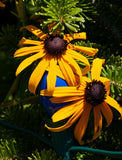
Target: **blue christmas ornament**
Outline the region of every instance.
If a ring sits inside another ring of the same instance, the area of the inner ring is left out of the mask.
[[[58,103],[53,103],[48,99],[52,98],[48,96],[42,96],[39,94],[39,98],[41,103],[50,116],[52,116],[54,112],[55,112],[59,109],[61,108],[67,104],[69,103],[62,103],[58,104],[60,103],[56,104]],[[39,93],[40,93],[41,90],[47,89],[47,73],[49,72],[46,72],[43,77],[41,83],[40,82]],[[62,86],[60,87],[64,86],[68,86],[68,85],[65,80],[64,80],[57,76],[56,83],[55,87],[59,87]]]

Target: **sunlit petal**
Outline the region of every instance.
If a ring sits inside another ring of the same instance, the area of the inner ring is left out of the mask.
[[[86,67],[82,69],[82,73],[83,75],[89,72],[90,68],[90,65],[88,59],[84,56],[77,52],[70,49],[68,49],[66,53],[68,54],[66,55],[70,55],[72,58],[84,63],[86,66]]]
[[[63,37],[64,40],[67,40],[68,43],[73,40],[76,39],[82,39],[86,40],[86,32],[83,32],[79,33],[74,33],[73,35],[67,34],[66,33]]]
[[[30,47],[23,47],[19,49],[14,53],[14,57],[19,57],[28,55],[34,53],[40,52],[41,48],[40,46],[32,46]]]
[[[99,105],[93,108],[94,116],[94,135],[92,139],[93,140],[97,138],[99,136],[102,129],[102,117]]]
[[[56,97],[50,98],[50,101],[53,103],[61,103],[74,101],[84,99],[84,97],[82,96],[68,96],[64,97]]]
[[[83,113],[82,112],[81,117],[76,125],[75,129],[74,130],[74,135],[77,140],[79,143],[79,144],[83,144],[83,143],[82,139],[87,127],[88,123],[89,117],[92,107],[92,106],[88,104],[86,105],[85,106]]]
[[[43,40],[44,39],[47,37],[48,37],[48,35],[44,33],[39,29],[36,27],[32,25],[28,25],[28,26],[21,27],[20,30],[25,29],[26,29],[38,37]]]
[[[76,86],[77,85],[76,81],[75,76],[69,64],[67,64],[67,63],[63,57],[62,55],[62,58],[61,58],[58,60],[59,66],[65,78],[65,79],[69,86]]]
[[[112,98],[113,97],[107,96],[105,100],[105,102],[109,104],[109,105],[117,110],[121,115],[122,117],[122,108],[117,101]]]
[[[79,83],[82,80],[82,73],[81,70],[79,66],[73,58],[72,59],[70,55],[66,54],[63,57],[67,63],[70,65],[75,75],[76,74],[79,77]],[[67,52],[66,52],[67,53]]]
[[[65,124],[61,126],[56,128],[52,128],[46,125],[47,128],[51,131],[56,132],[60,132],[68,128],[74,124],[82,113],[84,109],[84,107],[81,107],[85,105],[84,104],[80,104],[83,105],[80,107],[82,108],[77,109],[77,110],[69,119]]]
[[[84,95],[84,90],[80,90],[75,87],[56,87],[53,93],[54,98],[55,97],[59,97],[72,96],[80,96]],[[49,95],[47,90],[41,90],[40,93],[40,95],[45,96],[49,96]]]
[[[30,77],[28,86],[30,91],[31,92],[35,94],[36,89],[44,73],[46,69],[49,64],[49,60],[48,62],[45,57],[39,62],[39,63],[36,67],[32,73]]]
[[[99,79],[105,86],[106,92],[107,90],[107,95],[109,95],[110,91],[110,79],[104,77],[100,77]]]
[[[19,41],[19,45],[21,46],[26,45],[44,45],[44,42],[43,41],[39,41],[27,39],[25,37],[21,37],[23,38]]]
[[[105,118],[107,122],[107,126],[109,126],[112,121],[113,117],[113,114],[110,108],[106,103],[107,102],[103,102],[103,103],[99,105],[101,111]]]
[[[40,51],[39,53],[35,54],[28,58],[27,58],[21,62],[16,71],[16,76],[27,67],[32,64],[32,63],[38,59],[42,58],[42,57],[46,54],[42,52],[44,51]]]
[[[68,49],[70,49],[77,50],[82,52],[90,56],[94,56],[98,51],[99,50],[94,48],[81,46],[77,46],[69,44],[68,43],[68,47],[67,45]]]
[[[49,71],[47,77],[47,91],[49,92],[49,96],[52,96],[55,86],[56,82],[56,70],[55,70],[57,62],[57,59],[53,58],[50,60],[50,66]]]
[[[97,58],[93,60],[91,71],[91,76],[92,80],[99,80],[101,72],[102,66],[103,62],[104,64],[104,59],[101,59]]]
[[[73,102],[60,109],[55,113],[53,114],[52,119],[53,122],[57,122],[67,118],[71,116],[73,114],[78,110],[84,106],[82,105],[78,105],[82,102],[80,101],[75,101],[77,102]]]

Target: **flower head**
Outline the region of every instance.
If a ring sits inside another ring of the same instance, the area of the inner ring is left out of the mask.
[[[61,37],[62,36],[56,35],[50,35],[50,36],[44,33],[39,29],[34,26],[30,25],[22,28],[22,29],[25,28],[29,31],[36,35],[41,41],[32,40],[24,38],[21,39],[19,43],[20,46],[27,45],[33,45],[31,46],[23,47],[19,49],[15,52],[14,57],[20,57],[29,55],[29,57],[22,61],[18,67],[16,72],[16,76],[17,75],[27,67],[37,60],[40,59],[40,61],[32,73],[29,80],[29,88],[30,92],[35,93],[38,85],[42,77],[46,70],[48,70],[47,83],[47,88],[49,95],[52,95],[53,91],[55,87],[56,79],[56,75],[61,71],[64,78],[70,87],[71,86],[76,86],[82,78],[82,74],[86,74],[89,70],[90,69],[90,65],[86,57],[75,51],[76,50],[83,52],[91,56],[95,55],[97,53],[98,49],[96,49],[88,47],[77,46],[69,44],[69,42],[75,39],[86,39],[86,34],[85,32],[79,33],[75,33],[73,36],[69,34],[67,34]],[[86,66],[81,70],[77,63],[76,63],[75,59],[80,61],[84,63]],[[76,78],[75,74],[76,76],[77,74],[77,80]]]
[[[90,113],[93,109],[94,119],[94,133],[93,138],[89,142],[95,139],[99,136],[102,129],[102,115],[105,117],[107,124],[108,127],[112,121],[113,117],[113,114],[111,109],[110,106],[116,109],[121,115],[122,117],[122,109],[115,99],[109,96],[110,88],[110,83],[109,85],[110,80],[106,78],[100,76],[103,60],[98,58],[97,58],[93,60],[91,71],[91,80],[87,77],[83,76],[79,89],[73,86],[71,87],[56,87],[53,94],[53,97],[50,99],[52,103],[58,103],[69,102],[69,104],[60,109],[56,112],[53,114],[52,119],[53,122],[57,122],[67,118],[69,118],[66,123],[61,126],[56,128],[52,128],[48,126],[46,127],[50,130],[55,132],[59,132],[64,130],[68,128],[72,125],[78,120],[74,129],[74,135],[80,144],[83,144],[83,140],[82,140],[85,133],[87,127],[90,114]],[[48,96],[48,94],[47,90],[43,90],[39,93],[44,96]]]

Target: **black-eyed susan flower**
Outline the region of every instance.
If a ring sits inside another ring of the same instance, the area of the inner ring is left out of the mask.
[[[86,130],[88,123],[90,114],[93,109],[94,119],[94,133],[93,137],[91,141],[95,139],[99,136],[102,129],[102,115],[105,117],[107,124],[108,127],[112,121],[113,117],[113,114],[111,109],[110,106],[117,110],[120,114],[122,117],[122,107],[118,104],[116,100],[109,96],[110,89],[110,85],[109,84],[110,80],[104,77],[100,76],[102,65],[102,63],[105,61],[97,58],[93,60],[91,71],[91,80],[87,77],[83,76],[79,89],[73,86],[71,87],[56,87],[53,94],[53,97],[50,99],[52,103],[58,103],[69,102],[69,104],[60,109],[56,112],[53,114],[52,119],[53,122],[57,122],[65,119],[68,118],[67,122],[61,126],[54,128],[47,126],[48,129],[55,132],[59,132],[64,130],[68,128],[72,125],[78,120],[74,129],[74,135],[77,140],[80,144],[83,144],[83,140],[82,140]],[[48,96],[48,94],[47,90],[43,90],[39,93],[44,96]]]
[[[62,37],[58,35],[53,36],[53,35],[48,36],[48,35],[44,33],[39,29],[34,26],[30,25],[28,26],[22,27],[25,28],[40,38],[41,41],[32,40],[24,38],[21,39],[19,43],[20,46],[27,45],[33,45],[31,46],[23,47],[19,49],[15,52],[14,57],[18,57],[30,55],[30,56],[21,62],[17,69],[16,74],[17,75],[27,67],[37,60],[40,59],[40,61],[32,73],[29,80],[29,88],[30,92],[35,93],[37,87],[43,75],[48,68],[47,85],[48,94],[51,96],[55,87],[56,79],[56,68],[60,69],[65,79],[69,86],[74,86],[78,85],[77,82],[82,79],[82,74],[85,74],[89,71],[90,67],[90,65],[86,57],[75,51],[76,50],[83,52],[91,56],[93,56],[97,53],[98,49],[90,48],[91,47],[76,46],[68,43],[71,41],[75,39],[86,39],[86,34],[85,32],[79,33],[75,33],[73,36],[69,34],[67,34]],[[75,59],[82,62],[86,65],[85,68],[82,69],[82,73],[80,68],[78,64],[76,63]],[[78,75],[76,81],[76,76],[74,75]]]

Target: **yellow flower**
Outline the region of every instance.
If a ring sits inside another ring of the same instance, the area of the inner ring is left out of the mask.
[[[0,1],[0,7],[3,7],[4,9],[5,5],[5,4]]]
[[[46,125],[48,129],[55,132],[59,132],[64,130],[68,128],[72,125],[78,120],[78,122],[75,127],[74,130],[74,135],[77,140],[80,144],[84,144],[82,139],[85,133],[87,127],[90,114],[91,110],[93,110],[94,118],[94,133],[93,138],[89,142],[97,138],[99,135],[102,129],[102,115],[105,117],[107,124],[108,127],[112,121],[113,117],[113,114],[109,106],[109,105],[117,110],[121,115],[122,117],[122,108],[113,98],[109,96],[110,88],[110,83],[109,85],[110,80],[104,77],[100,76],[103,60],[98,58],[97,58],[93,60],[91,71],[91,80],[87,77],[83,76],[80,87],[79,88],[73,87],[75,86],[69,87],[56,87],[53,94],[53,97],[50,99],[52,103],[59,103],[70,102],[69,104],[60,109],[56,112],[53,114],[52,119],[53,122],[57,122],[67,118],[69,118],[67,122],[63,125],[59,127],[55,128],[52,128]],[[43,90],[39,93],[44,96],[48,96],[48,94],[47,90]]]
[[[79,53],[74,50],[77,50],[83,52],[91,56],[93,56],[97,53],[98,49],[91,48],[89,47],[77,46],[69,44],[69,42],[75,39],[86,39],[86,34],[85,32],[79,33],[75,33],[73,36],[69,34],[64,35],[63,37],[56,35],[55,36],[51,35],[49,36],[41,31],[41,30],[35,27],[35,26],[30,25],[22,28],[22,29],[25,28],[29,31],[36,35],[41,41],[32,40],[24,38],[21,39],[19,43],[20,46],[27,45],[33,45],[31,46],[23,47],[19,49],[15,52],[14,57],[18,57],[30,55],[29,57],[22,61],[17,69],[16,74],[17,75],[27,67],[37,60],[40,59],[40,61],[32,73],[29,80],[29,91],[35,94],[36,89],[42,77],[46,70],[48,70],[47,83],[47,89],[49,93],[51,96],[55,87],[56,80],[56,76],[60,70],[66,81],[69,86],[74,86],[78,85],[79,80],[81,80],[83,74],[85,74],[89,72],[90,66],[88,59]],[[86,67],[82,69],[82,73],[80,68],[78,64],[76,63],[75,59],[84,63],[85,63]]]

